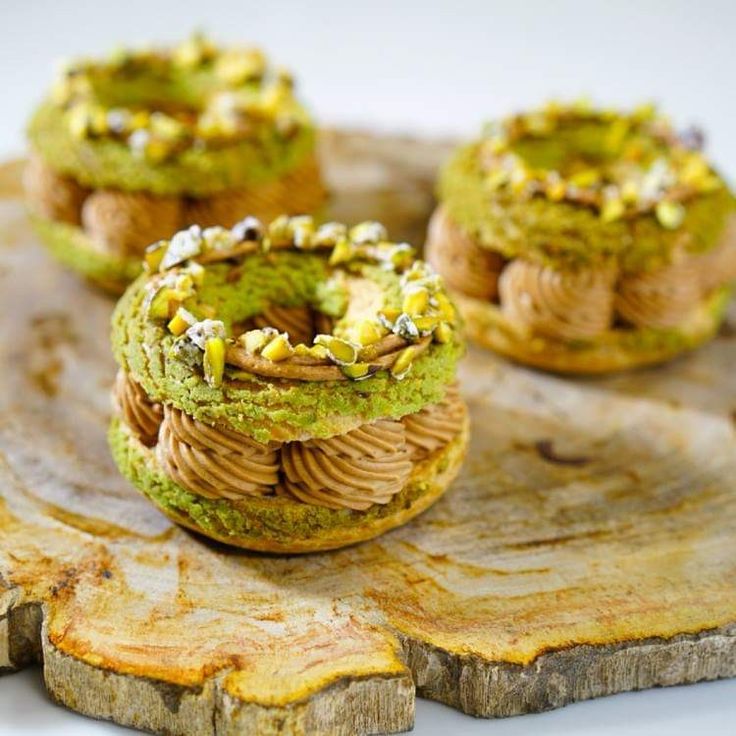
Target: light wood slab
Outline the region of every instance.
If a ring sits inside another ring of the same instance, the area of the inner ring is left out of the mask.
[[[362,734],[405,730],[412,726],[415,692],[479,716],[505,716],[537,711],[608,693],[736,675],[736,439],[734,435],[736,330],[729,326],[711,346],[662,368],[603,379],[573,382],[525,370],[472,348],[462,368],[462,385],[472,413],[473,443],[463,474],[443,500],[412,524],[373,542],[333,553],[291,558],[248,554],[226,549],[173,526],[118,476],[107,451],[108,392],[114,373],[107,337],[111,303],[53,264],[32,239],[17,194],[18,168],[9,166],[0,177],[0,670],[41,660],[50,696],[82,713],[165,734]],[[431,178],[448,145],[338,133],[327,135],[325,149],[331,180],[342,189],[332,206],[338,217],[384,219],[393,233],[419,241],[431,204]]]

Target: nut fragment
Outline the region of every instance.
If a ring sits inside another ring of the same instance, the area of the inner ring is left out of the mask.
[[[261,349],[261,356],[273,362],[279,362],[288,358],[293,354],[294,350],[289,342],[288,337],[285,333],[280,333]]]
[[[225,340],[221,337],[211,337],[206,340],[205,344],[203,365],[205,378],[207,382],[210,386],[217,387],[221,385],[224,372],[226,347]]]

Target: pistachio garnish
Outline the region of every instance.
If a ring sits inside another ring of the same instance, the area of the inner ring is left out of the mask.
[[[192,313],[182,307],[179,307],[174,316],[169,322],[167,326],[170,332],[176,336],[183,334],[190,327],[196,323],[196,319]]]
[[[198,225],[193,225],[187,229],[177,232],[170,241],[159,267],[163,271],[167,270],[187,260],[195,257],[201,253],[204,240],[202,230]]]
[[[349,237],[352,242],[358,245],[367,244],[375,244],[387,240],[387,233],[385,228],[380,222],[372,221],[367,221],[358,224],[351,228],[349,232]]]
[[[412,366],[413,361],[416,355],[416,346],[409,346],[402,351],[398,356],[391,369],[391,373],[396,379],[401,380],[408,374]]]
[[[355,363],[350,365],[343,365],[341,369],[344,375],[345,375],[352,380],[358,381],[369,377],[371,373],[371,366],[367,363]]]
[[[220,337],[210,337],[205,341],[203,366],[205,379],[210,386],[217,387],[221,385],[224,372],[226,347],[225,340]]]
[[[658,116],[653,105],[642,106],[627,114],[605,109],[595,110],[588,101],[565,106],[555,102],[541,109],[514,116],[487,126],[480,147],[480,160],[484,170],[485,184],[492,196],[506,196],[503,191],[518,197],[543,196],[551,202],[567,201],[595,209],[604,223],[613,222],[628,216],[661,209],[665,214],[656,218],[663,227],[672,228],[681,214],[668,203],[680,203],[695,195],[707,193],[725,185],[723,181],[712,173],[700,150],[702,141],[698,133],[677,135],[665,118]],[[539,167],[521,153],[527,140],[551,139],[560,134],[559,170]],[[585,132],[585,153],[576,156],[574,140],[569,143],[576,124]],[[595,161],[594,165],[581,165],[586,158]],[[571,148],[571,155],[566,155],[565,146]],[[595,149],[593,156],[589,156],[588,149]]]
[[[339,365],[344,366],[350,365],[356,362],[358,357],[360,346],[343,339],[328,335],[320,334],[315,337],[314,344],[323,346],[328,351],[328,355],[331,360]]]
[[[234,225],[231,229],[232,234],[237,242],[260,242],[264,235],[264,227],[260,220],[252,216],[248,216]]]
[[[201,147],[212,141],[216,143],[249,139],[259,140],[264,127],[284,137],[291,135],[301,123],[301,115],[293,93],[293,79],[286,73],[269,72],[265,58],[261,50],[250,48],[219,49],[202,34],[197,34],[168,51],[144,49],[140,51],[120,49],[103,61],[81,60],[66,64],[60,69],[52,88],[51,101],[68,112],[67,123],[71,135],[79,139],[106,136],[125,142],[137,157],[155,163],[177,155],[189,148]],[[150,66],[157,74],[192,73],[212,77],[212,91],[207,94],[198,113],[185,117],[160,111],[133,110],[119,106],[107,107],[101,90],[145,66]]]
[[[348,230],[344,224],[336,222],[327,222],[319,227],[313,238],[314,245],[320,247],[334,247],[337,243],[346,239]]]
[[[225,339],[226,335],[225,325],[221,320],[206,319],[196,322],[187,329],[185,335],[190,341],[202,350],[205,349],[206,342],[210,339],[215,337]]]
[[[657,219],[664,228],[671,229],[675,229],[679,227],[684,220],[686,212],[684,206],[678,202],[668,201],[662,201],[657,204],[655,210]]]
[[[239,341],[248,353],[253,354],[259,353],[263,347],[279,334],[277,329],[269,327],[261,329],[256,329],[247,331],[239,337]]]
[[[387,330],[377,321],[367,320],[361,320],[351,327],[351,335],[356,343],[364,348],[377,342],[386,334]]]
[[[261,356],[273,362],[279,362],[288,358],[293,354],[294,350],[290,343],[286,333],[280,333],[268,342],[261,350]]]

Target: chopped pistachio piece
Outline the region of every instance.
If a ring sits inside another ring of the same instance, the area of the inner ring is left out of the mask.
[[[165,240],[161,240],[147,247],[144,254],[144,265],[149,272],[154,272],[158,270],[169,243]]]
[[[619,198],[610,198],[605,201],[600,212],[600,219],[606,223],[614,222],[622,217],[625,211],[625,206],[623,200]]]
[[[357,343],[363,347],[371,345],[379,341],[386,333],[385,328],[378,322],[374,320],[361,320],[351,327],[351,332],[352,336]]]
[[[314,245],[320,247],[333,247],[339,242],[343,240],[347,237],[348,230],[344,224],[336,222],[328,222],[320,226],[314,236],[313,241]]]
[[[264,234],[264,227],[260,220],[252,216],[248,216],[234,225],[231,230],[233,237],[239,242],[260,242]]]
[[[276,336],[279,334],[277,330],[268,326],[267,328],[250,330],[241,335],[239,340],[247,352],[253,354],[257,353]]]
[[[329,265],[337,265],[351,261],[354,257],[356,253],[356,249],[350,241],[346,240],[340,240],[334,247],[329,259]]]
[[[160,270],[164,271],[185,261],[195,257],[201,253],[204,241],[202,230],[198,225],[193,225],[187,229],[177,232],[170,241],[165,254],[160,264]]]
[[[226,330],[223,322],[219,320],[207,319],[195,323],[188,328],[185,334],[190,341],[202,350],[204,350],[207,341],[212,338],[218,337],[224,340],[226,336]]]
[[[686,212],[684,207],[681,203],[664,200],[660,202],[656,205],[655,211],[657,219],[662,226],[668,229],[675,229],[681,225],[685,217]]]
[[[420,335],[418,328],[410,316],[405,313],[401,313],[394,323],[393,328],[393,332],[403,338],[410,341],[418,339]]]
[[[329,335],[322,334],[315,337],[314,342],[315,345],[321,345],[327,349],[330,359],[336,363],[343,366],[352,364],[356,362],[358,355],[360,346],[346,340]]]
[[[182,307],[179,307],[175,315],[169,322],[167,326],[170,332],[175,335],[178,336],[182,334],[190,327],[197,322],[196,318],[187,310]]]
[[[455,309],[452,303],[446,294],[442,292],[440,292],[434,295],[434,300],[436,303],[438,313],[442,320],[451,323],[455,322]]]
[[[148,306],[147,314],[150,319],[169,319],[178,308],[181,301],[177,296],[177,291],[168,287],[163,287],[154,294]]]
[[[359,245],[364,244],[374,244],[387,240],[387,233],[385,228],[381,223],[374,221],[367,221],[358,224],[351,228],[349,233],[349,237],[352,242]]]
[[[203,363],[205,379],[210,386],[217,387],[221,386],[224,371],[225,361],[226,345],[225,340],[221,337],[211,337],[206,340],[204,350],[204,359]]]
[[[433,337],[435,341],[442,344],[449,343],[452,339],[453,331],[451,326],[446,322],[441,322],[436,328],[433,333]]]
[[[342,373],[352,380],[360,380],[369,377],[370,371],[370,365],[366,363],[354,363],[354,364],[342,366]]]
[[[294,354],[301,357],[308,357],[319,360],[324,360],[328,358],[329,354],[326,348],[321,345],[316,345],[308,346],[302,343],[294,346]]]
[[[281,333],[272,339],[261,351],[261,356],[273,362],[279,362],[288,358],[292,355],[294,350],[290,343],[286,333]]]
[[[424,314],[427,310],[429,306],[429,292],[423,288],[419,287],[408,289],[405,294],[403,301],[403,311],[413,317],[419,315]]]
[[[272,221],[268,227],[268,236],[271,245],[281,246],[282,245],[288,245],[292,243],[292,233],[288,215],[281,215]]]
[[[436,315],[425,315],[423,316],[415,316],[412,320],[419,331],[422,335],[429,335],[438,325],[441,319]]]
[[[416,346],[409,346],[402,351],[399,355],[391,368],[391,372],[394,377],[400,380],[406,376],[410,370],[416,354]]]
[[[313,218],[309,216],[292,217],[289,224],[292,234],[292,239],[295,247],[302,249],[309,249],[312,245],[312,239],[315,232],[315,226]]]

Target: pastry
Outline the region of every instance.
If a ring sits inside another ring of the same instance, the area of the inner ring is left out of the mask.
[[[438,189],[439,204],[430,222],[426,257],[444,277],[465,320],[470,339],[523,363],[559,372],[598,373],[662,362],[711,338],[720,325],[736,273],[736,219],[733,194],[701,153],[702,135],[693,130],[680,134],[649,105],[628,113],[593,109],[584,102],[565,107],[552,102],[541,110],[514,116],[488,127],[481,139],[459,148],[441,172]]]
[[[297,552],[334,548],[367,539],[405,522],[435,502],[458,472],[468,442],[467,411],[456,386],[456,363],[463,351],[454,309],[440,277],[404,243],[391,243],[380,223],[366,222],[349,229],[338,222],[316,226],[311,217],[279,217],[265,227],[251,216],[230,228],[193,226],[151,247],[145,255],[146,269],[121,298],[113,317],[113,349],[120,368],[114,392],[115,413],[110,428],[110,443],[119,469],[172,519],[217,540],[253,550]]]
[[[219,48],[197,34],[174,48],[117,52],[104,60],[79,60],[65,64],[51,92],[32,117],[28,130],[31,151],[24,178],[28,205],[39,236],[59,260],[97,284],[118,293],[138,274],[144,247],[193,223],[231,226],[250,212],[269,219],[284,211],[302,215],[319,210],[326,197],[315,153],[315,131],[308,115],[295,97],[291,75],[273,70],[260,50],[249,48]]]

